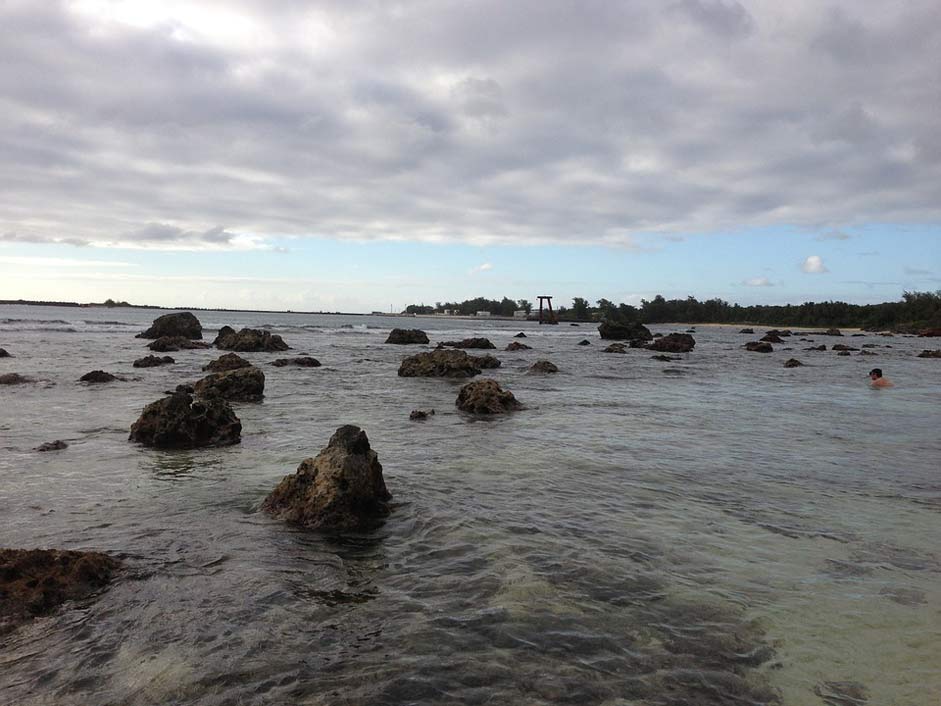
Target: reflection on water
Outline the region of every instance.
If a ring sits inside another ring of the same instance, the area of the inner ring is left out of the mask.
[[[736,328],[698,327],[696,352],[665,364],[636,349],[619,356],[575,344],[593,330],[497,322],[414,320],[434,341],[486,334],[502,349],[523,328],[532,351],[496,352],[504,366],[485,372],[513,391],[527,409],[510,417],[478,423],[453,408],[460,381],[397,378],[400,357],[421,347],[383,345],[392,319],[200,312],[205,327],[263,325],[325,364],[316,370],[270,368],[276,354],[242,354],[265,368],[265,402],[236,407],[244,428],[242,444],[224,449],[160,452],[127,443],[127,429],[143,407],[180,382],[194,382],[215,350],[182,351],[174,365],[134,372],[144,344],[132,337],[158,313],[133,310],[97,324],[109,312],[32,309],[0,306],[2,345],[18,357],[0,361],[3,369],[50,382],[0,391],[0,545],[101,549],[123,557],[128,572],[96,601],[75,605],[9,635],[0,650],[0,702],[23,704],[631,704],[883,704],[925,706],[941,691],[937,647],[941,642],[941,486],[937,479],[939,370],[935,361],[915,359],[918,340],[895,337],[892,348],[876,348],[896,389],[875,393],[866,387],[867,360],[821,352],[746,353]],[[382,461],[395,509],[384,526],[371,534],[324,536],[286,527],[257,512],[262,497],[345,422],[363,425]],[[93,390],[73,383],[81,373],[100,368],[132,379]],[[525,374],[532,362],[546,357],[563,371],[550,379]],[[31,449],[55,438],[70,440],[66,451],[39,455]],[[435,408],[438,414],[419,426],[407,418],[415,408]],[[783,361],[797,354],[806,367],[784,370]]]

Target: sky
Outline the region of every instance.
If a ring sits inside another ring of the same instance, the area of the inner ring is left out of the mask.
[[[838,299],[861,303],[897,300],[903,291],[941,291],[941,5],[937,1],[795,0],[558,1],[554,0],[228,1],[3,0],[0,4],[0,299],[102,301],[107,298],[154,305],[360,312],[480,297],[526,299],[549,293],[562,305],[575,296],[636,304],[653,296],[713,298],[746,304]]]

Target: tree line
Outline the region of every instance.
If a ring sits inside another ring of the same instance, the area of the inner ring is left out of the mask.
[[[644,300],[637,306],[600,299],[593,305],[581,296],[573,298],[571,306],[560,306],[556,312],[559,319],[569,321],[592,321],[604,319],[615,321],[637,321],[647,324],[678,322],[698,323],[753,324],[759,325],[820,327],[824,326],[868,328],[872,329],[941,327],[941,289],[934,292],[904,292],[899,301],[860,305],[839,301],[807,302],[797,305],[759,305],[745,306],[730,303],[718,298],[701,301],[692,296],[682,299],[666,299],[659,294],[651,300]],[[512,316],[516,310],[532,311],[532,304],[525,299],[515,300],[504,297],[500,300],[480,297],[459,302],[437,302],[434,306],[412,305],[406,308],[405,313],[420,314],[450,313],[470,316],[480,311],[486,311],[495,316]]]

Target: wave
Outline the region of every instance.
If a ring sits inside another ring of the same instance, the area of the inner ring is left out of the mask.
[[[2,318],[0,321],[0,325],[17,324],[31,323],[36,324],[56,324],[69,325],[71,322],[55,319],[50,320],[46,319],[16,318]]]

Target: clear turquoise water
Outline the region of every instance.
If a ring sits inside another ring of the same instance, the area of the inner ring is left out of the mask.
[[[937,702],[941,693],[941,440],[941,362],[913,357],[932,341],[903,337],[816,338],[816,343],[876,344],[877,358],[801,351],[812,343],[790,339],[770,356],[745,352],[737,328],[698,327],[696,350],[678,362],[660,363],[642,351],[605,355],[594,328],[511,322],[199,312],[204,328],[266,326],[325,365],[313,370],[267,366],[278,354],[245,354],[267,373],[265,402],[235,407],[244,427],[240,446],[178,453],[141,448],[127,441],[128,428],[146,404],[181,382],[193,382],[218,351],[180,351],[172,367],[132,369],[146,342],[132,337],[162,311],[0,306],[0,344],[16,357],[0,360],[0,370],[38,378],[38,384],[0,388],[0,546],[98,549],[123,557],[128,571],[99,601],[77,605],[18,630],[0,646],[0,702],[15,704],[819,704],[852,681],[865,687],[869,703],[920,706]],[[256,511],[265,494],[345,422],[363,426],[380,458],[396,506],[387,523],[375,533],[331,537],[295,530]],[[397,378],[400,358],[421,348],[383,345],[389,328],[402,324],[424,328],[432,340],[487,335],[501,349],[522,329],[534,351],[496,352],[504,366],[484,373],[514,392],[527,409],[499,420],[472,420],[453,408],[459,381]],[[80,375],[98,367],[128,379],[101,387],[78,384]],[[865,372],[879,365],[897,385],[889,390],[869,390]],[[563,371],[553,377],[525,375],[526,367],[544,357]],[[39,454],[31,449],[55,438],[70,442],[63,452]],[[408,421],[410,409],[431,407],[438,413],[424,424]],[[807,367],[783,369],[788,357],[800,358]]]

